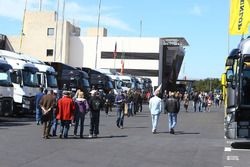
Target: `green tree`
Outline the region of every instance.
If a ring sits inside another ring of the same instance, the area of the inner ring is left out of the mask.
[[[209,92],[210,90],[212,91],[217,90],[221,90],[222,88],[220,79],[216,78],[205,78],[207,79],[199,80],[194,82],[193,87],[194,91],[204,91]]]

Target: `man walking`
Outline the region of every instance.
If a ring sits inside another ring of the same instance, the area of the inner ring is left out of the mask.
[[[90,123],[89,138],[96,137],[99,133],[99,123],[100,111],[102,107],[102,103],[103,103],[99,96],[99,92],[98,92],[95,90],[94,89],[91,93],[91,97],[89,102],[90,114]]]
[[[60,120],[61,125],[60,132],[60,138],[65,137],[63,138],[68,138],[68,133],[71,121],[73,120],[74,115],[75,105],[70,95],[72,93],[68,91],[63,91],[63,96],[62,98],[58,100],[58,108],[57,119]]]
[[[166,105],[165,107],[168,113],[169,124],[169,128],[170,134],[175,134],[174,129],[177,123],[177,115],[180,109],[180,104],[178,99],[174,98],[174,92],[172,92],[171,91],[170,96],[166,101]]]
[[[152,121],[152,133],[155,134],[156,134],[157,127],[160,114],[162,110],[161,109],[161,98],[157,97],[159,96],[159,91],[157,91],[153,94],[155,95],[149,100],[149,108],[151,113]]]
[[[52,125],[52,121],[53,111],[56,106],[56,99],[54,95],[53,90],[51,90],[48,95],[44,95],[40,101],[40,105],[42,110],[43,115],[42,116],[42,120],[44,125],[43,134],[43,138],[48,139],[49,137],[50,130]]]

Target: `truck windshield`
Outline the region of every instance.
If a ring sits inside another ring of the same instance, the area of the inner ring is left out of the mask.
[[[116,80],[116,88],[118,89],[122,89],[122,83],[123,85],[122,81],[118,80]]]
[[[5,71],[0,69],[0,86],[10,86],[11,84],[10,72],[9,71]]]
[[[111,89],[113,89],[113,85],[111,81],[108,81],[107,83],[107,87]]]
[[[32,73],[32,72],[27,70],[23,70],[22,73],[23,78],[23,82],[24,86],[37,87],[38,87],[39,83],[38,82],[37,74],[36,73]]]
[[[241,102],[244,105],[250,105],[250,68],[245,68],[247,69],[243,69],[242,76],[242,87]]]
[[[57,80],[55,75],[51,74],[47,74],[47,81],[48,87],[55,88],[59,87],[57,85]]]

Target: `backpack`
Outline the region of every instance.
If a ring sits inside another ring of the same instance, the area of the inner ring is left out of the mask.
[[[93,99],[92,104],[92,109],[96,111],[99,111],[101,107],[101,101],[98,99]]]

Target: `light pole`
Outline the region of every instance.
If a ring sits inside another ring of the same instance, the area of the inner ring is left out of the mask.
[[[98,53],[98,49],[99,35],[99,31],[100,17],[101,4],[101,0],[99,1],[98,16],[97,31],[96,47],[95,64],[95,70],[97,67],[97,53],[98,55],[97,51]]]

